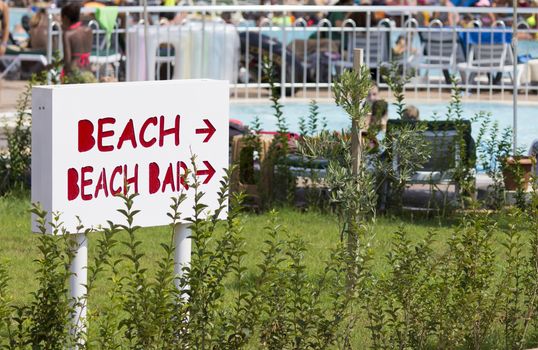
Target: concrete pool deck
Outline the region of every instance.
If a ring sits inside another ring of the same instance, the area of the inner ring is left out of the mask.
[[[429,90],[423,89],[406,88],[405,93],[406,101],[410,103],[423,103],[449,101],[451,97],[451,92],[447,89],[439,89],[433,86]],[[511,104],[513,96],[510,90],[505,90],[504,92],[496,91],[491,92],[486,87],[479,90],[469,90],[467,95],[463,89],[462,102],[491,102]],[[268,101],[270,92],[266,89],[249,88],[249,90],[230,87],[230,98],[232,103],[256,103],[259,95],[259,101]],[[301,89],[297,89],[294,96],[282,98],[284,100],[298,102],[304,101],[308,102],[314,99],[318,102],[323,102],[334,101],[333,97],[326,91],[320,90],[317,94],[314,88],[304,91]],[[526,93],[521,89],[517,101],[526,104],[538,104],[538,91],[529,91]],[[386,89],[381,89],[378,96],[391,102],[393,101],[392,94]]]
[[[16,103],[19,96],[25,89],[27,81],[11,80],[0,80],[0,115],[16,111]],[[440,90],[433,85],[429,91],[425,89],[416,89],[412,88],[406,89],[406,99],[409,103],[426,102],[433,102],[448,101],[451,93],[447,90]],[[503,93],[493,91],[490,96],[489,89],[484,88],[479,91],[471,91],[469,95],[463,97],[463,102],[495,102],[512,103],[512,96],[511,92],[507,90]],[[294,98],[285,98],[283,99],[297,101],[303,100],[308,101],[315,99],[320,102],[334,100],[327,91],[320,90],[317,94],[315,89],[310,89],[305,92],[301,89],[297,89]],[[231,87],[230,92],[231,101],[234,103],[241,103],[246,102],[251,103],[255,102],[258,96],[258,88],[238,89]],[[534,91],[527,93],[520,93],[518,101],[522,103],[538,104],[538,93]],[[268,102],[269,93],[267,89],[260,89],[259,94],[261,99]],[[391,96],[387,90],[381,90],[379,94],[381,98],[391,101]]]
[[[0,115],[7,113],[14,112],[16,108],[17,101],[20,95],[24,90],[28,82],[26,81],[22,81],[0,80]]]

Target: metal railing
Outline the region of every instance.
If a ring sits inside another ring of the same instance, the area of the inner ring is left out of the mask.
[[[407,77],[406,92],[428,99],[442,98],[451,86],[450,77],[456,77],[467,95],[478,98],[503,99],[512,95],[514,82],[518,81],[518,93],[526,99],[535,99],[538,92],[538,62],[531,59],[533,55],[538,59],[538,27],[531,28],[525,17],[538,15],[538,8],[521,8],[517,21],[520,35],[530,37],[517,50],[524,56],[512,57],[511,8],[484,8],[385,6],[180,6],[176,7],[148,7],[148,16],[151,22],[143,26],[143,7],[120,7],[118,23],[112,34],[110,42],[103,46],[106,33],[92,17],[95,9],[82,9],[94,33],[94,47],[91,60],[97,78],[112,75],[121,80],[144,80],[186,78],[209,78],[229,80],[234,98],[258,98],[266,96],[268,85],[263,69],[264,58],[275,66],[274,75],[283,97],[302,97],[317,98],[330,97],[333,80],[352,65],[354,47],[364,48],[365,62],[371,69],[372,77],[380,88],[387,88],[385,75],[392,71]],[[59,9],[52,9],[48,11],[49,29],[47,57],[51,59],[55,50],[61,50],[61,30],[57,20]],[[316,13],[329,14],[333,12],[348,13],[347,17],[339,28],[326,18],[309,27],[306,17]],[[464,19],[466,26],[449,26],[440,20],[454,14]],[[162,18],[177,15],[184,18],[179,24],[162,24]],[[395,48],[398,39],[406,41],[402,53]],[[498,19],[487,26],[483,20],[494,16]],[[290,15],[296,15],[292,21],[281,20]]]

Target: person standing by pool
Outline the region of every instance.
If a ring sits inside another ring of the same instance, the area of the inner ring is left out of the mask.
[[[385,137],[388,120],[388,104],[385,100],[379,99],[372,102],[371,109],[365,130],[362,130],[363,138],[366,146],[368,154],[374,154],[381,155],[384,151],[382,146],[382,142]]]
[[[536,161],[537,158],[538,160],[538,139],[534,139],[531,144],[530,148],[528,152],[528,156],[530,157],[534,157]],[[535,179],[538,175],[538,163],[534,164],[534,173]]]
[[[379,89],[376,83],[373,83],[368,93],[367,97],[367,101],[370,105],[374,102],[380,99],[379,96]]]
[[[45,52],[47,48],[48,34],[48,22],[45,8],[41,8],[29,21],[29,29],[28,33],[30,38],[29,43],[29,47],[33,50],[40,50]]]
[[[9,8],[8,4],[0,0],[0,31],[1,35],[0,52],[0,56],[4,55],[7,49],[9,36]]]
[[[64,69],[63,74],[68,74],[76,70],[90,70],[90,57],[92,46],[93,37],[91,29],[85,26],[83,26],[80,20],[80,6],[75,3],[70,3],[61,8],[61,16],[63,32],[64,58]]]
[[[416,106],[412,105],[407,105],[403,111],[402,120],[407,121],[416,122],[420,120],[420,114],[419,110]]]

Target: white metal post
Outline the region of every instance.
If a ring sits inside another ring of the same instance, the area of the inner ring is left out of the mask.
[[[512,34],[513,66],[513,75],[512,79],[513,83],[513,154],[516,155],[517,153],[517,147],[518,139],[517,141],[518,125],[518,114],[517,116],[518,108],[518,82],[517,78],[518,74],[518,40],[517,36],[518,24],[518,2],[514,0],[513,3],[513,11]],[[504,34],[503,37],[504,40]]]
[[[179,224],[175,226],[174,237],[174,244],[175,248],[174,257],[175,264],[174,265],[174,271],[177,277],[181,277],[183,276],[183,267],[190,267],[191,257],[191,248],[192,244],[191,237],[191,230],[188,224]],[[181,288],[180,282],[179,278],[175,282],[177,289]],[[188,295],[184,294],[182,296],[183,299],[188,299]]]
[[[85,323],[87,311],[87,274],[88,252],[88,240],[85,233],[72,234],[73,244],[73,255],[70,267],[71,276],[70,277],[70,293],[71,299],[74,304],[74,312],[72,318],[73,326],[72,333],[80,335],[85,332]]]
[[[53,29],[53,15],[49,13],[47,13],[47,28],[48,26],[47,33],[47,64],[52,64],[53,48],[53,42],[52,44],[53,37],[52,33]],[[47,85],[50,85],[51,81],[51,74],[50,70],[47,74]]]
[[[150,68],[151,69],[155,69],[155,67],[149,67],[149,55],[155,53],[150,53],[149,50],[149,43],[148,30],[149,32],[148,25],[149,25],[148,21],[149,21],[147,0],[143,0],[143,10],[144,30],[144,34],[145,68],[145,75],[146,79],[144,80],[148,80]],[[151,79],[154,80],[156,79]]]

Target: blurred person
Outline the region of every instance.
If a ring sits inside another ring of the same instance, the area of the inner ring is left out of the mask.
[[[361,130],[361,132],[364,144],[367,145],[367,149],[369,153],[377,153],[380,149],[380,145],[381,145],[386,133],[388,120],[388,103],[383,99],[373,101],[371,107],[371,111],[367,116],[365,128]]]
[[[512,7],[512,1],[510,0],[491,0],[491,2],[490,6],[493,7]],[[497,14],[493,13],[491,14],[490,14],[492,21],[501,20],[505,22],[506,24],[506,15],[502,14]]]
[[[496,16],[492,13],[488,13],[486,14],[478,14],[477,16],[480,20],[484,26],[491,26],[496,19]],[[488,0],[478,0],[474,5],[474,7],[492,7],[492,3]]]
[[[386,133],[388,120],[388,103],[384,100],[377,100],[373,102],[367,130],[363,130],[361,133],[363,137],[363,144],[365,147],[365,162],[367,171],[371,173],[374,177],[376,182],[376,187],[378,190],[378,207],[382,210],[384,209],[386,200],[385,194],[387,189],[386,175],[378,170],[380,170],[376,165],[380,159],[384,159],[387,155],[384,145],[384,141]]]
[[[407,48],[407,41],[404,35],[399,35],[396,40],[395,45],[392,49],[392,59],[394,60],[398,60],[402,58]]]
[[[372,103],[371,110],[369,125],[368,129],[373,131],[376,136],[380,132],[384,134],[386,132],[388,120],[388,104],[385,100],[381,99],[377,99]]]
[[[297,19],[301,18],[306,22],[307,26],[312,26],[316,25],[319,21],[319,13],[309,12],[304,12],[300,11],[298,12],[293,12],[293,16]],[[314,0],[308,0],[305,5],[314,6],[317,4]]]
[[[492,7],[502,7],[500,8],[508,7],[512,7],[512,1],[510,0],[493,0],[492,5]]]
[[[420,115],[419,110],[416,106],[412,105],[407,105],[403,111],[402,120],[407,121],[416,122],[420,120]]]
[[[532,6],[531,1],[532,0],[517,0],[518,2],[517,6],[519,7],[517,8],[527,8]]]
[[[172,12],[160,12],[159,15],[159,23],[162,24],[167,24],[168,22],[173,20],[176,15],[176,13]],[[172,7],[176,6],[176,1],[174,0],[163,0],[161,6],[166,7]],[[226,21],[227,17],[226,12],[221,15],[224,21]]]
[[[416,72],[413,67],[408,67],[404,73],[404,66],[412,60],[417,51],[416,49],[411,46],[410,42],[412,42],[412,35],[410,38],[409,43],[408,41],[406,35],[399,35],[396,41],[395,45],[392,49],[392,61],[397,64],[397,70],[398,74],[405,74],[410,76],[414,76]]]
[[[414,18],[419,24],[419,25],[423,25],[424,21],[423,15],[421,11],[412,10],[408,10],[410,11],[407,11],[410,17]],[[404,0],[402,4],[407,6],[414,7],[418,7],[420,1],[416,0]]]
[[[538,139],[534,139],[532,142],[528,152],[528,156],[532,156],[537,157],[538,155]]]
[[[368,93],[367,98],[367,102],[371,104],[376,101],[379,100],[379,89],[377,85],[378,84],[373,83]]]
[[[524,15],[525,19],[524,19],[528,26],[530,30],[537,30],[538,28],[537,14],[533,12],[533,14]],[[518,38],[524,40],[529,40],[538,39],[538,33],[524,33],[520,32],[519,34],[518,32]],[[529,5],[530,7],[534,8],[538,7],[538,0],[530,0]]]
[[[369,125],[367,129],[362,131],[363,141],[365,148],[365,160],[366,171],[372,175],[375,182],[375,186],[377,195],[377,209],[384,212],[386,206],[388,189],[387,174],[383,171],[383,167],[379,167],[379,161],[385,159],[388,155],[385,148],[384,140],[386,135],[388,119],[388,103],[384,100],[375,100],[372,105],[369,120]]]
[[[450,8],[454,8],[454,4],[449,0],[441,0],[439,5],[447,8],[447,12],[434,12],[432,16],[432,19],[438,19],[446,26],[452,27],[456,26],[459,22],[460,18],[459,19],[459,14],[455,12],[448,12]]]
[[[7,49],[9,38],[10,33],[9,32],[9,8],[8,4],[0,0],[0,32],[1,36],[0,49],[0,56],[4,55]]]
[[[348,14],[346,19],[350,19],[354,22],[356,27],[361,27],[363,28],[368,27],[368,17],[366,11],[360,11],[356,12],[352,12]],[[374,16],[370,16],[370,27],[377,25],[379,21],[379,17],[384,18],[385,15],[383,11],[380,16],[379,11],[374,12]],[[358,6],[363,6],[372,5],[371,0],[361,0]]]
[[[347,12],[339,11],[334,11],[336,12],[331,12],[327,15],[326,20],[327,18],[330,22],[333,28],[338,27],[342,27],[343,23],[347,17]],[[335,6],[349,6],[354,5],[354,1],[352,0],[338,0],[338,2],[336,2]]]
[[[83,26],[80,20],[80,6],[75,3],[70,3],[61,8],[61,17],[63,33],[64,65],[64,74],[68,74],[76,70],[90,70],[90,62],[89,60],[92,48],[93,37],[91,29],[85,26]]]
[[[287,27],[291,26],[294,22],[294,17],[286,14],[282,12],[274,12],[271,21],[273,25],[281,27],[281,26],[285,26]]]
[[[530,148],[528,152],[528,156],[530,157],[534,157],[536,163],[534,165],[534,171],[535,181],[538,181],[538,162],[536,162],[536,159],[538,159],[538,139],[534,139],[531,144]]]
[[[377,111],[379,110],[378,107],[374,107],[375,104],[380,100],[379,95],[379,90],[378,86],[374,83],[373,83],[370,89],[366,98],[366,104],[368,104],[370,111],[367,118],[366,118],[363,132],[365,132],[369,129],[371,125],[375,124],[374,119],[375,119],[374,112],[374,108],[377,108],[376,112]]]
[[[292,11],[292,15],[295,19],[294,23],[297,19],[298,19],[302,18],[306,23],[307,26],[310,27],[317,24],[319,20],[319,13],[312,12],[294,11],[293,13]],[[306,1],[305,1],[304,5],[312,6],[316,6],[316,2],[313,0],[308,0]]]
[[[463,28],[474,28],[473,18],[471,14],[465,13],[467,14],[463,14],[460,24]]]
[[[472,7],[479,1],[477,0],[450,0],[453,5],[457,7]]]
[[[405,35],[399,35],[396,41],[395,45],[392,49],[392,59],[395,60],[401,60],[403,59],[406,52],[413,54],[416,53],[416,49],[411,47],[408,43]]]
[[[341,42],[342,36],[341,38],[341,33],[339,29],[342,26],[348,15],[348,13],[343,11],[335,11],[329,13],[326,18],[331,24],[332,30],[331,34],[332,40],[338,41],[345,49],[346,43]],[[354,0],[338,0],[334,6],[350,6],[354,5]],[[321,32],[320,37],[323,38],[328,38],[328,32]],[[311,39],[317,39],[317,33],[313,33],[311,36]]]
[[[45,9],[40,9],[29,21],[29,28],[28,32],[29,36],[29,48],[36,50],[47,50],[48,32],[48,22],[46,14]]]

